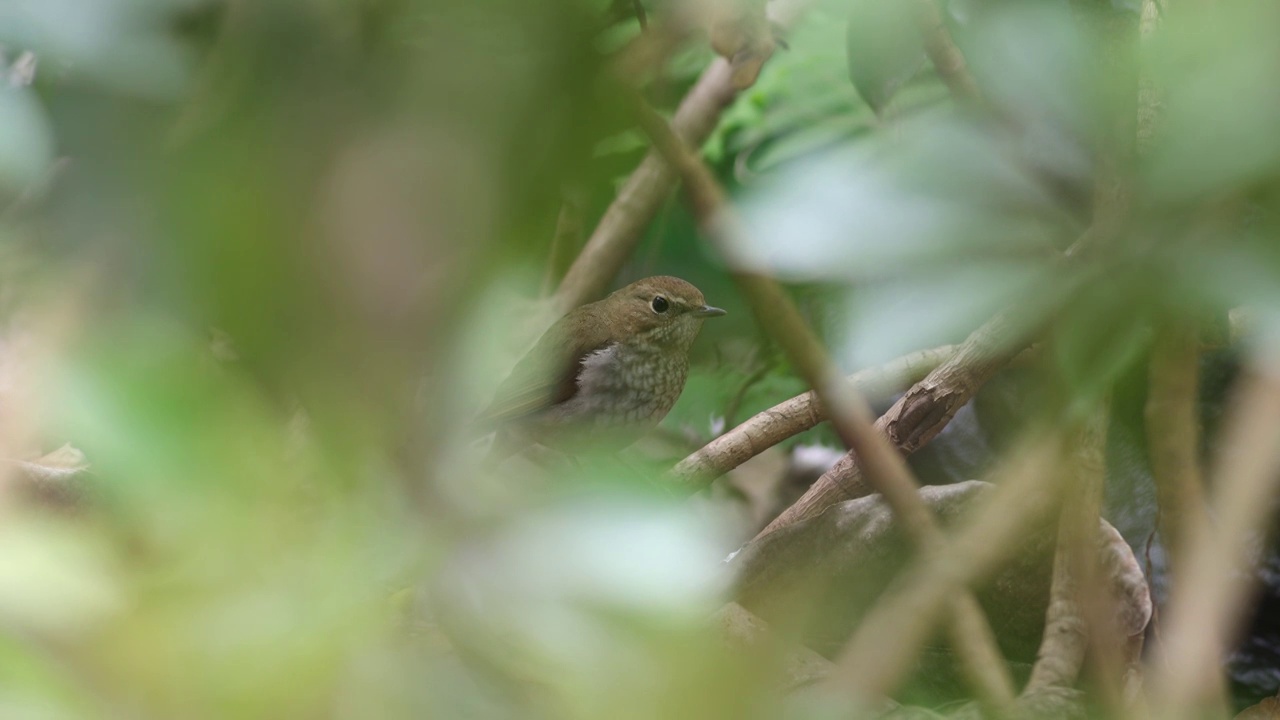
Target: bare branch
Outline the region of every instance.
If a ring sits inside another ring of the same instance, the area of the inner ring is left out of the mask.
[[[678,482],[702,485],[731,470],[767,449],[793,436],[810,429],[827,419],[826,409],[811,391],[792,398],[759,413],[717,438],[683,460],[669,473],[669,477]],[[919,380],[956,352],[957,346],[943,346],[908,354],[881,366],[860,371],[848,377],[859,393],[872,400],[885,398]]]

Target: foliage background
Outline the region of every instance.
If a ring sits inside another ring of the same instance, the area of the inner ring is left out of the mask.
[[[721,257],[705,244],[679,195],[673,194],[614,283],[658,273],[687,277],[730,316],[705,327],[687,389],[658,437],[629,465],[588,465],[558,481],[479,472],[464,423],[516,355],[520,331],[531,327],[565,187],[582,189],[589,229],[649,147],[617,93],[608,55],[641,33],[639,22],[598,1],[470,0],[12,0],[0,6],[0,35],[10,83],[0,93],[0,450],[8,461],[0,497],[0,714],[15,717],[773,717],[787,701],[766,682],[777,658],[728,652],[705,620],[721,603],[730,577],[720,561],[750,534],[731,509],[693,505],[651,477],[731,425],[807,388],[754,322]],[[1275,235],[1280,152],[1275,3],[1257,0],[1176,9],[1137,53],[1144,80],[1161,89],[1160,119],[1133,170],[1132,222],[1091,266],[1069,273],[1047,259],[1088,226],[1094,160],[1112,106],[1088,28],[1064,1],[958,0],[945,4],[949,26],[979,83],[1022,130],[1007,137],[970,121],[920,54],[861,57],[860,23],[897,32],[874,0],[821,0],[804,16],[754,85],[737,96],[702,151],[758,240],[734,260],[781,277],[845,370],[855,371],[912,350],[961,340],[1000,307],[1025,307],[1029,324],[1051,318],[1049,371],[1063,403],[1025,392],[969,425],[1026,424],[1050,407],[1115,393],[1109,516],[1137,546],[1156,526],[1139,414],[1153,327],[1170,318],[1224,325],[1227,308],[1253,309],[1252,356],[1273,360],[1279,306]],[[90,464],[79,501],[32,502],[17,461],[79,464],[45,455],[70,441]],[[646,81],[646,97],[668,113],[714,55],[695,38]],[[1004,446],[946,445],[912,460],[927,482],[983,473]],[[1240,669],[1239,705],[1276,691],[1273,644],[1261,632],[1246,646],[1263,658]],[[1239,348],[1205,359],[1206,446],[1212,445],[1227,386]],[[824,425],[795,440],[839,445]],[[1113,2],[1105,11],[1132,18],[1141,8]],[[649,3],[654,18],[673,4]]]

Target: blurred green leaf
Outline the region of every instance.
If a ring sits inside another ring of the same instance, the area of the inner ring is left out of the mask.
[[[1056,321],[1049,343],[1056,367],[1065,383],[1073,408],[1091,408],[1109,392],[1119,376],[1141,357],[1152,337],[1150,309],[1144,299],[1141,285],[1124,283],[1125,273],[1113,275],[1100,274],[1094,277],[1089,285],[1075,295],[1076,299]]]
[[[1017,149],[1029,164],[1076,183],[1087,184],[1092,172],[1091,149],[1096,143],[1101,112],[1096,89],[1091,86],[1088,70],[1092,61],[1086,35],[1067,2],[1020,3],[1016,2],[994,2],[968,9],[966,20],[957,30],[969,67],[985,97],[1017,122],[1021,139]]]
[[[645,137],[639,131],[632,129],[604,139],[595,145],[594,154],[598,157],[613,154],[633,153],[637,150],[648,147],[648,143]]]
[[[94,532],[65,521],[8,518],[0,531],[0,554],[6,559],[0,565],[0,625],[21,628],[66,639],[91,631],[123,609],[126,599],[112,554]]]
[[[54,158],[55,142],[48,120],[33,91],[29,88],[0,86],[0,188],[15,195],[36,182],[47,172]]]
[[[36,720],[69,720],[91,716],[94,712],[88,698],[90,694],[82,679],[75,677],[73,669],[59,663],[55,657],[39,648],[0,632],[0,716]]]
[[[795,132],[802,132],[812,125],[830,122],[845,122],[852,117],[864,122],[872,116],[867,107],[849,87],[847,74],[843,69],[843,29],[847,11],[842,0],[825,0],[816,4],[787,35],[788,49],[775,52],[752,87],[741,94],[726,111],[707,145],[713,162],[736,161],[741,153],[751,153]]]
[[[850,12],[846,34],[846,59],[850,78],[859,94],[878,115],[882,114],[899,88],[920,70],[926,58],[922,40],[914,19],[911,3],[888,0],[849,0]]]
[[[508,679],[541,690],[554,705],[565,704],[573,717],[663,718],[682,708],[700,707],[712,717],[730,717],[744,710],[735,703],[702,699],[708,690],[740,677],[741,667],[725,660],[724,651],[707,634],[706,618],[719,604],[724,585],[723,543],[702,517],[686,508],[666,507],[635,497],[616,496],[569,502],[537,512],[474,545],[465,547],[454,557],[438,589],[446,624],[466,640],[468,652],[476,653]]]
[[[1063,281],[1049,265],[1032,262],[999,262],[990,260],[965,265],[922,268],[889,280],[860,283],[852,293],[845,314],[834,322],[831,333],[842,338],[838,352],[844,366],[855,369],[875,366],[912,351],[961,341],[984,322],[999,312],[1013,307],[1020,312],[1012,321],[1034,327],[1064,298],[1067,289]]]
[[[0,444],[17,460],[69,441],[85,456],[56,455],[9,469],[83,480],[87,501],[53,510],[0,488],[0,717],[61,718],[766,718],[780,715],[776,647],[728,650],[708,615],[725,597],[725,554],[749,529],[727,503],[697,512],[674,504],[654,477],[719,430],[806,390],[760,332],[686,207],[673,195],[615,279],[676,273],[731,312],[702,331],[685,391],[654,437],[632,454],[477,468],[483,445],[465,426],[529,337],[556,312],[528,300],[551,286],[544,263],[567,183],[583,189],[585,231],[615,197],[613,180],[631,171],[647,147],[614,99],[609,55],[640,34],[630,0],[273,0],[14,0],[0,3],[0,36],[5,57],[31,52],[40,62],[31,88],[0,90],[0,195],[23,194],[22,211],[0,216]],[[1150,321],[1246,306],[1255,323],[1249,352],[1280,355],[1280,156],[1275,3],[1252,0],[1172,12],[1141,46],[1143,101],[1158,104],[1151,145],[1144,144],[1128,224],[1098,249],[1061,264],[1057,252],[1080,234],[1113,79],[1094,75],[1096,39],[1067,0],[953,0],[948,25],[1000,122],[958,108],[935,73],[920,73],[921,49],[902,2],[817,0],[750,88],[730,103],[704,149],[746,220],[753,243],[731,261],[793,283],[798,305],[848,371],[962,336],[1008,307],[1023,330],[1047,330],[1068,405],[1097,399],[1142,355]],[[705,39],[692,39],[642,79],[647,96],[669,113],[712,57]],[[655,26],[683,7],[647,1]],[[1038,391],[1015,399],[1044,413]],[[837,442],[826,424],[805,435]]]
[[[76,75],[106,88],[155,97],[171,98],[181,91],[187,79],[187,58],[170,33],[170,24],[178,11],[193,5],[189,0],[10,0],[0,4],[0,41],[13,47],[34,51],[48,69],[63,63]]]
[[[1189,8],[1187,13],[1173,13],[1146,49],[1146,60],[1152,70],[1152,82],[1161,95],[1161,113],[1157,120],[1155,141],[1142,170],[1142,181],[1156,201],[1168,203],[1191,201],[1247,185],[1275,173],[1280,166],[1280,90],[1270,69],[1280,66],[1280,47],[1272,30],[1280,24],[1280,8],[1273,3],[1249,1],[1229,4],[1219,8]]]
[[[788,162],[837,145],[853,137],[866,126],[859,118],[848,115],[839,115],[822,119],[780,137],[776,140],[767,144],[758,152],[751,155],[750,169],[755,172],[766,172]]]
[[[983,130],[944,118],[923,118],[904,124],[899,133],[873,136],[850,150],[798,163],[752,187],[744,199],[744,217],[752,233],[737,262],[799,280],[887,277],[933,265],[946,264],[958,258],[974,259],[989,255],[1040,255],[1048,250],[1037,215],[1053,205],[1009,148]]]

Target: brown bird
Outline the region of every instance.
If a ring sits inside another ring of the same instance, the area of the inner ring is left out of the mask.
[[[639,280],[596,302],[574,309],[551,326],[499,387],[493,404],[477,419],[481,426],[500,430],[489,459],[497,461],[534,442],[567,452],[591,448],[616,451],[633,443],[662,420],[681,394],[688,374],[688,352],[706,318],[724,315],[726,311],[706,305],[703,294],[691,284],[676,277],[658,276]]]

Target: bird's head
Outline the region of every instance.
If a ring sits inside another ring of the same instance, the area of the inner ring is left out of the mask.
[[[665,349],[687,350],[693,342],[706,318],[724,315],[724,310],[707,305],[704,296],[695,286],[681,279],[669,276],[654,276],[637,281],[620,289],[601,301],[601,319],[614,325],[616,336],[654,344]]]

